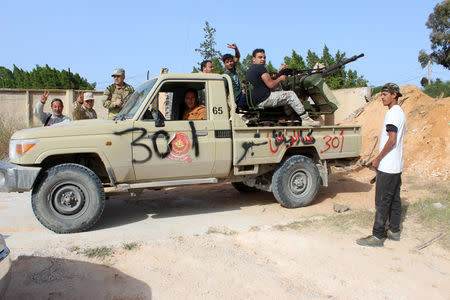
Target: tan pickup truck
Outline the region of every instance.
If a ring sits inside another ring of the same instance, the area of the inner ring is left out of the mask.
[[[315,197],[321,184],[327,187],[327,175],[332,164],[341,163],[358,157],[361,146],[360,126],[341,126],[327,125],[315,127],[307,127],[282,116],[270,117],[270,111],[239,111],[234,104],[231,79],[227,75],[209,74],[163,74],[142,84],[137,89],[115,120],[86,120],[61,123],[52,126],[20,130],[13,135],[10,141],[9,159],[0,162],[0,192],[17,192],[32,191],[32,208],[37,218],[44,226],[57,233],[68,233],[86,230],[95,224],[102,214],[105,204],[105,187],[114,187],[136,193],[146,189],[156,189],[175,186],[231,182],[236,189],[242,192],[261,190],[273,192],[276,199],[284,207],[293,208],[308,205]],[[310,114],[332,113],[335,106],[329,103],[333,96],[324,82],[313,75],[302,84],[313,101],[309,103]],[[182,117],[185,110],[184,93],[188,88],[199,91],[200,100],[206,107],[206,120],[184,121]]]

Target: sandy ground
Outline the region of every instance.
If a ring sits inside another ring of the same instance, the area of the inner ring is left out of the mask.
[[[29,201],[29,194],[2,194],[0,200],[0,227],[13,253],[13,266],[12,281],[5,299],[278,299],[450,299],[450,254],[436,243],[418,252],[411,248],[434,236],[436,232],[416,234],[416,225],[408,217],[403,224],[402,242],[386,241],[384,248],[365,248],[355,245],[355,239],[370,234],[370,226],[363,228],[355,226],[348,230],[340,230],[323,221],[338,214],[333,211],[333,202],[350,205],[351,212],[373,209],[374,186],[368,183],[374,174],[369,170],[364,169],[356,172],[333,174],[328,188],[322,188],[313,206],[296,209],[286,209],[277,204],[270,193],[240,194],[229,185],[199,186],[147,192],[135,199],[122,194],[109,200],[103,217],[93,230],[84,233],[59,235],[45,229],[33,217]],[[401,198],[406,205],[430,194],[429,190],[417,184],[417,178],[405,176]],[[84,248],[111,246],[114,253],[104,259],[83,256]],[[290,228],[289,223],[308,220],[311,225],[304,228]],[[136,242],[139,246],[131,250],[125,250],[122,244]]]

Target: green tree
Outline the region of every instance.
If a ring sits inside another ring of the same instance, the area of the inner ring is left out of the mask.
[[[291,57],[285,56],[284,59],[284,64],[288,66],[288,68],[292,68],[302,70],[302,69],[306,69],[306,65],[304,60],[302,56],[296,53],[295,50],[292,50],[292,52]],[[308,53],[310,52],[309,50]]]
[[[13,88],[15,87],[15,83],[14,76],[12,71],[6,68],[1,66],[0,69],[0,88]]]
[[[434,11],[429,16],[428,20],[425,25],[431,30],[429,37],[430,39],[432,52],[428,54],[422,49],[419,53],[418,60],[422,67],[423,68],[430,62],[441,65],[450,70],[450,52],[449,48],[450,38],[450,0],[446,0],[434,6]]]
[[[40,89],[44,88],[49,89],[73,89],[88,90],[95,89],[96,83],[89,83],[86,79],[81,77],[78,73],[70,73],[65,70],[60,71],[47,65],[44,68],[38,65],[30,72],[25,71],[15,65],[13,66],[13,71],[12,71],[5,67],[0,67],[0,87],[7,88],[31,88]]]
[[[200,44],[199,48],[194,50],[199,53],[203,60],[211,60],[214,68],[214,73],[224,73],[224,68],[221,61],[221,55],[220,51],[216,50],[215,47],[216,46],[215,37],[216,29],[210,26],[209,22],[205,20],[205,27],[203,28],[204,34],[204,41]],[[200,66],[201,62],[198,63],[198,68],[194,66],[192,71],[195,73],[201,71]]]
[[[239,64],[236,67],[236,71],[241,80],[245,80],[245,76],[246,72],[250,67],[253,63],[252,59],[252,55],[248,54],[247,55],[244,59],[241,59]]]

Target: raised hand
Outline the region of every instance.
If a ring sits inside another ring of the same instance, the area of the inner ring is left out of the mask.
[[[235,43],[231,44],[227,44],[227,47],[233,49],[237,49],[237,47]]]
[[[45,104],[47,100],[50,93],[49,91],[45,90],[43,94],[41,95],[40,100],[42,104]]]
[[[277,72],[279,72],[284,69],[288,68],[288,66],[284,64],[279,68],[279,71]]]
[[[82,92],[78,92],[78,96],[76,101],[81,104],[83,104],[84,100],[84,93]]]

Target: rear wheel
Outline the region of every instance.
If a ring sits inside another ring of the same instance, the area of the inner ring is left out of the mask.
[[[275,172],[272,178],[272,190],[275,197],[282,206],[289,208],[293,208],[305,206],[311,203],[314,199],[318,191],[320,183],[320,175],[317,167],[313,161],[309,158],[301,155],[295,155],[286,160]]]
[[[32,207],[35,215],[42,225],[57,233],[70,233],[83,231],[88,229],[94,225],[101,216],[105,205],[105,197],[103,187],[97,175],[89,169],[81,165],[75,164],[62,164],[49,169],[41,176],[39,181],[32,190]]]

